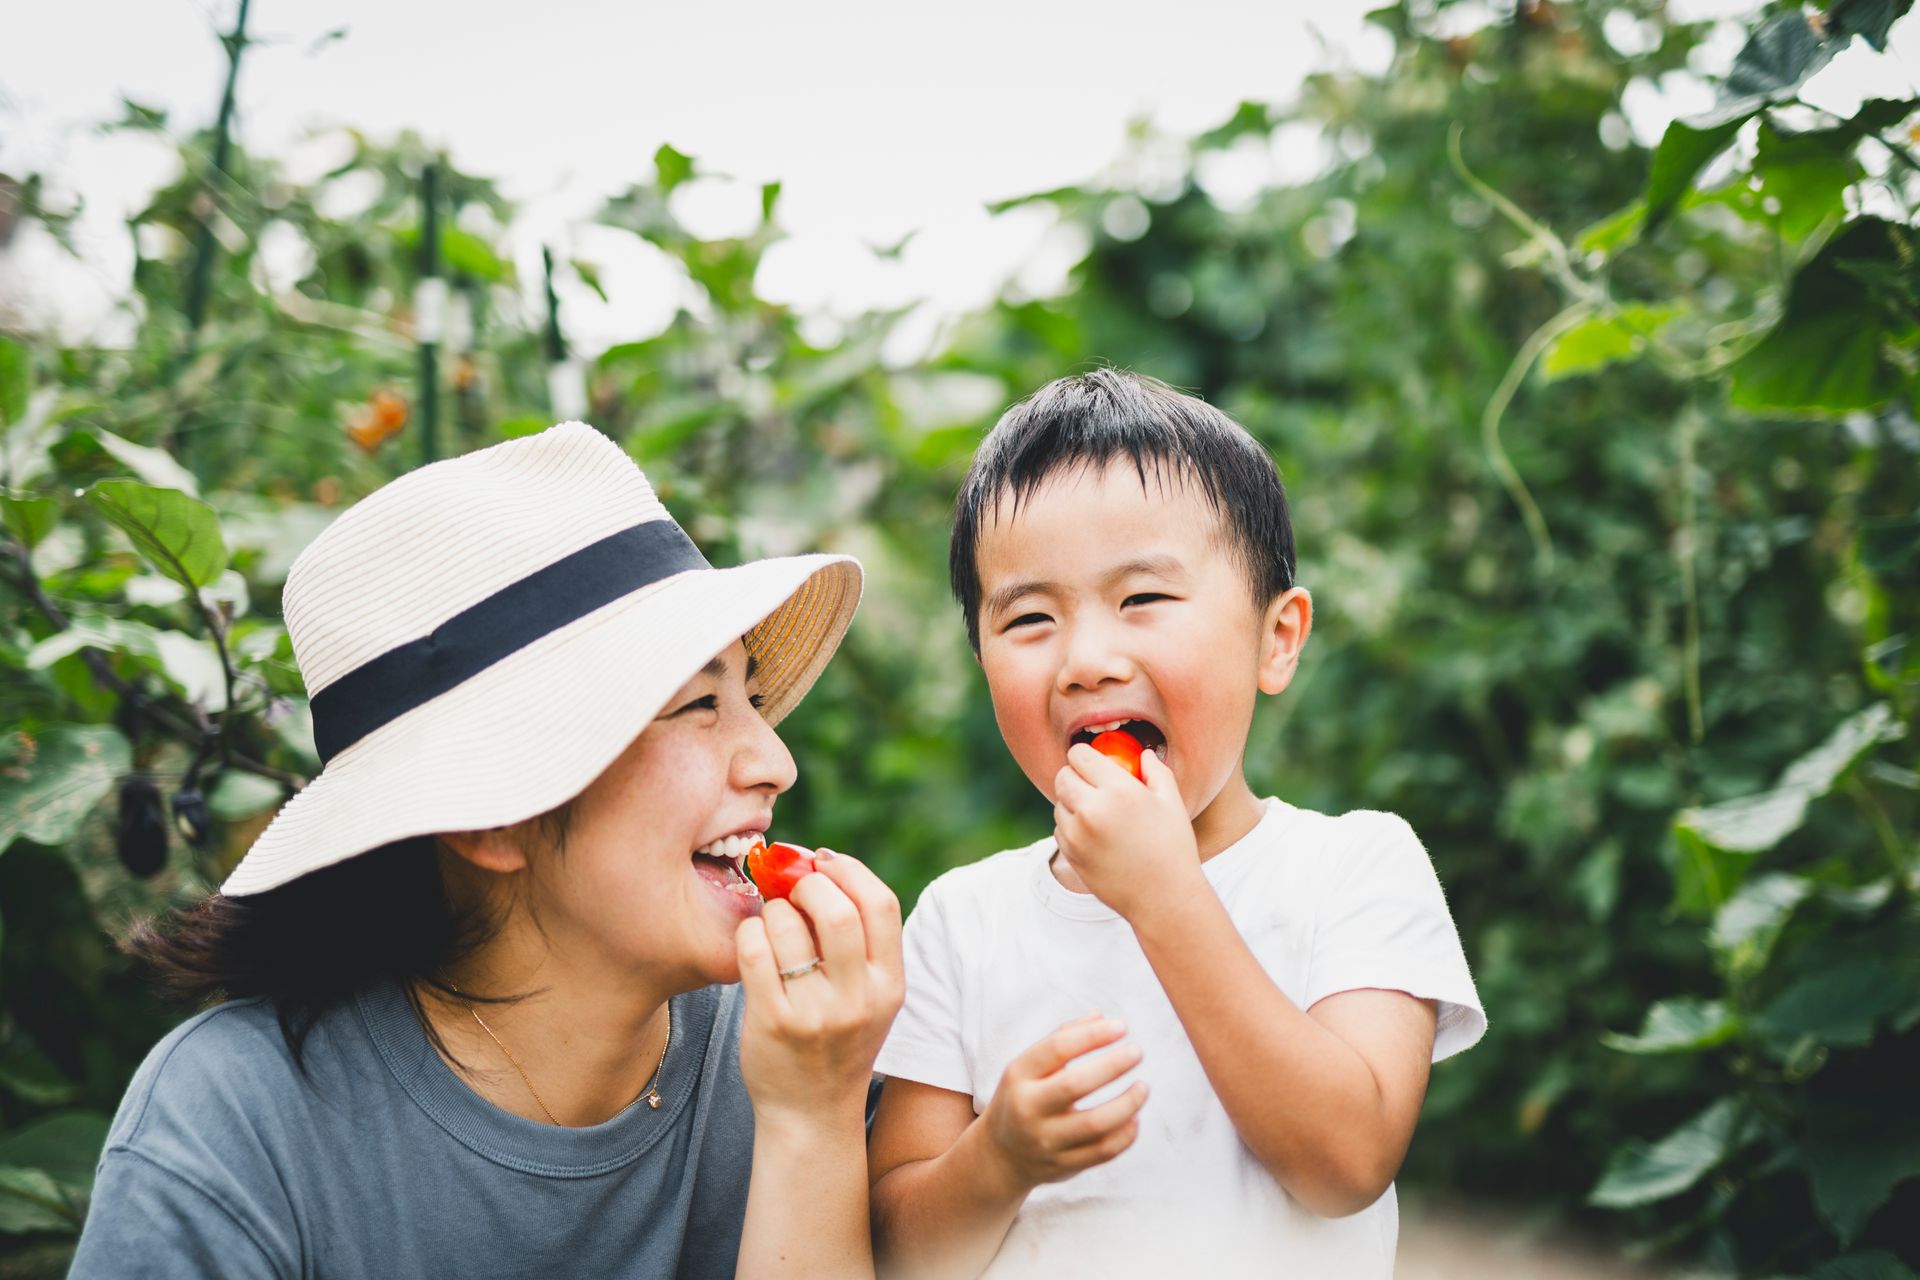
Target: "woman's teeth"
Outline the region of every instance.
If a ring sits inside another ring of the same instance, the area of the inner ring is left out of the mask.
[[[694,851],[695,854],[731,860],[736,860],[742,857],[757,844],[762,842],[757,836],[747,835],[733,835],[720,838]]]

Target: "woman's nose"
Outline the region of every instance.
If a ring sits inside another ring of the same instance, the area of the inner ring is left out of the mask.
[[[734,754],[734,781],[741,790],[768,790],[777,795],[791,788],[797,777],[797,768],[790,752],[772,726],[755,711],[742,719],[741,735]]]

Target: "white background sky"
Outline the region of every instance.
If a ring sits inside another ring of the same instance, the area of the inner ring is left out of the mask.
[[[806,6],[765,0],[680,0],[671,4],[386,0],[254,0],[239,96],[240,140],[255,151],[320,166],[340,152],[302,139],[326,124],[349,124],[382,139],[412,127],[469,171],[493,176],[524,209],[511,241],[525,281],[536,282],[540,244],[603,262],[613,307],[575,290],[567,298],[568,329],[585,351],[657,330],[680,299],[674,277],[630,237],[580,227],[606,195],[650,174],[652,152],[665,141],[738,182],[708,181],[684,190],[675,207],[697,232],[722,233],[751,224],[760,181],[784,182],[780,219],[794,238],[771,254],[759,280],[764,294],[828,316],[924,300],[933,319],[980,305],[1014,272],[1039,291],[1058,281],[1072,247],[1050,242],[1045,215],[989,217],[987,202],[1111,173],[1134,119],[1179,137],[1219,124],[1242,99],[1286,102],[1309,70],[1333,65],[1384,66],[1388,41],[1362,21],[1378,0],[1098,0],[983,0],[935,6],[848,0]],[[63,0],[10,6],[0,47],[0,171],[45,173],[88,202],[78,265],[30,233],[15,245],[2,294],[73,336],[108,331],[132,261],[123,220],[174,167],[169,149],[152,139],[97,133],[124,95],[167,112],[180,134],[214,119],[225,61],[216,34],[230,28],[237,0]],[[1706,88],[1674,81],[1629,100],[1632,131],[1650,142],[1674,115],[1703,107]],[[1282,148],[1216,176],[1227,200],[1297,168],[1302,158]],[[1842,101],[1871,90],[1845,56],[1818,81]],[[1747,0],[1674,0],[1681,17],[1751,12]],[[897,262],[878,262],[867,246],[895,242],[919,232]],[[1722,72],[1739,42],[1730,24],[1715,58]],[[1470,4],[1455,19],[1470,28],[1488,15]]]

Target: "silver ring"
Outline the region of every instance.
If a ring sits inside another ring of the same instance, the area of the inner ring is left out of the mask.
[[[819,957],[815,956],[802,964],[779,970],[779,977],[784,980],[788,980],[809,974],[819,968],[821,961]]]

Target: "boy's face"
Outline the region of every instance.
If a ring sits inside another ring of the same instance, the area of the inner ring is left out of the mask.
[[[1070,746],[1118,720],[1160,754],[1176,775],[1204,855],[1244,833],[1257,818],[1258,807],[1240,772],[1257,691],[1277,693],[1287,685],[1310,624],[1310,603],[1303,590],[1292,589],[1261,609],[1253,602],[1245,570],[1224,543],[1217,515],[1193,484],[1149,472],[1145,485],[1128,459],[1100,469],[1072,469],[1048,478],[1015,511],[1004,496],[979,534],[977,560],[981,582],[980,655],[1001,732],[1024,773],[1049,800]]]

